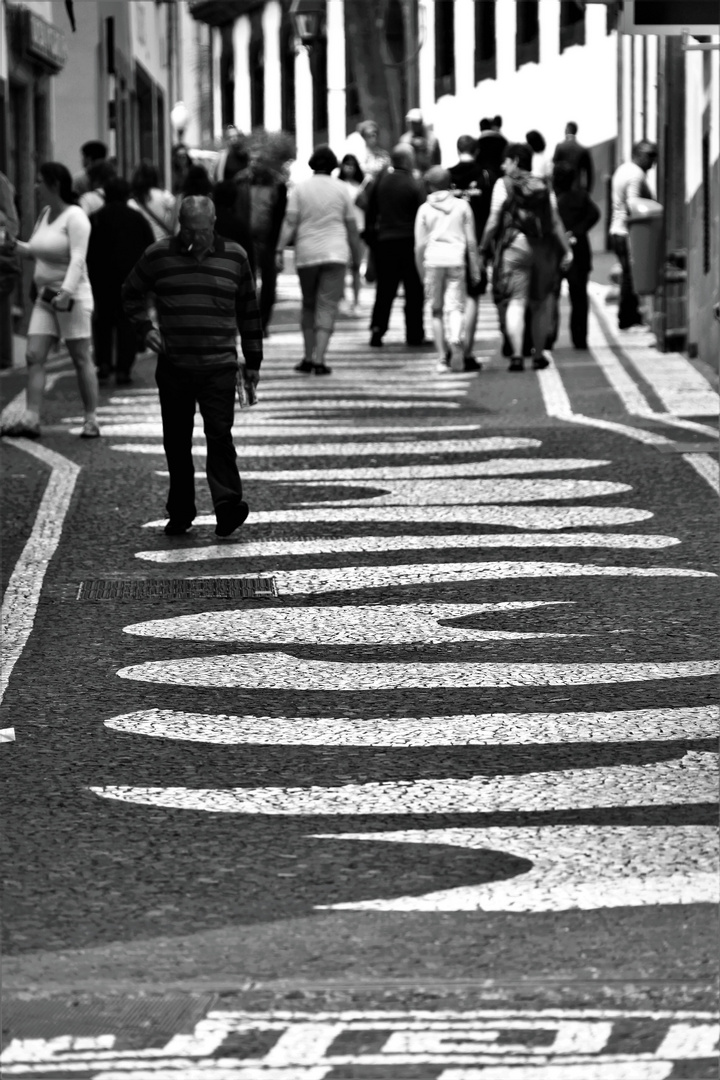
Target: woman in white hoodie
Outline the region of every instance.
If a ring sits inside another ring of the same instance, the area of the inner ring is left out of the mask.
[[[463,324],[466,295],[466,264],[473,286],[480,283],[480,272],[477,239],[472,211],[465,201],[456,197],[451,190],[452,180],[450,171],[435,165],[426,174],[424,179],[429,191],[428,198],[418,211],[415,222],[415,257],[419,275],[425,282],[425,294],[432,307],[433,334],[438,353],[439,367],[446,371],[446,351],[449,343],[451,351],[450,367],[454,371],[463,371],[465,367],[463,340]],[[445,335],[444,324],[446,318],[448,326],[448,341]]]

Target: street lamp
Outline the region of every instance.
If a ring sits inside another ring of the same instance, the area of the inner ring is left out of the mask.
[[[190,115],[187,107],[183,101],[178,101],[171,110],[170,117],[171,124],[175,132],[176,141],[182,142],[186,128],[190,119]]]
[[[289,12],[297,37],[304,46],[310,51],[321,40],[323,23],[326,13],[326,7],[325,0],[292,0]]]

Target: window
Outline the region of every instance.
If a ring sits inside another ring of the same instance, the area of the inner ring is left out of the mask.
[[[702,209],[703,241],[703,273],[707,275],[711,269],[711,189],[710,166],[710,136],[706,131],[702,141],[702,168],[703,186]]]
[[[516,9],[516,69],[527,63],[539,61],[539,5],[537,0],[517,0]]]
[[[474,4],[475,14],[475,83],[487,78],[496,79],[496,5],[495,0],[483,0]]]
[[[584,9],[574,0],[562,0],[560,15],[560,52],[573,45],[585,45],[585,16]]]
[[[606,34],[609,34],[616,30],[617,30],[619,18],[619,3],[615,0],[611,0],[607,7],[606,14]]]
[[[435,7],[435,95],[436,99],[444,95],[455,93],[454,52],[454,0],[436,0]]]

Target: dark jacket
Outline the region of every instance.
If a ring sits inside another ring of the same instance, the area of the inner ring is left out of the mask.
[[[424,188],[408,170],[390,168],[382,170],[369,187],[366,217],[366,232],[371,233],[377,227],[377,241],[405,239],[414,241],[414,225],[417,212],[424,199]]]
[[[468,202],[473,214],[478,241],[481,239],[489,213],[491,200],[492,188],[488,172],[480,167],[476,161],[461,161],[449,169],[451,176],[454,194]]]
[[[557,195],[558,212],[566,230],[575,240],[573,247],[573,263],[577,273],[588,273],[592,267],[591,249],[587,235],[600,218],[601,210],[584,189],[577,189]]]
[[[501,174],[501,168],[506,148],[508,144],[507,140],[500,132],[490,131],[482,134],[478,140],[475,157],[476,162],[481,169],[487,170],[490,176],[491,185]]]
[[[237,214],[233,208],[222,207],[216,207],[216,217],[214,230],[216,235],[232,241],[239,245],[245,253],[248,259],[254,276],[256,272],[254,244],[253,244],[249,226]]]
[[[591,192],[594,184],[594,169],[592,157],[589,150],[574,139],[567,139],[557,144],[553,157],[553,164],[561,162],[571,165],[576,171],[578,179],[578,185]]]
[[[148,222],[142,214],[121,202],[111,202],[106,204],[90,216],[91,230],[86,259],[89,277],[95,301],[99,305],[119,302],[121,288],[125,279],[147,248],[154,243],[154,235]]]

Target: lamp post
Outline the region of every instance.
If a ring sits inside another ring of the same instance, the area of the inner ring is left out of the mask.
[[[187,107],[183,101],[178,101],[173,107],[170,114],[170,121],[175,134],[175,143],[183,142],[186,129],[190,119],[190,115]]]
[[[289,12],[295,31],[296,36],[312,56],[314,47],[319,41],[322,35],[323,25],[326,13],[326,5],[325,0],[292,0]]]
[[[305,162],[313,150],[315,126],[316,68],[317,46],[321,39],[326,11],[326,0],[292,0],[289,11],[299,48],[296,53],[295,85],[296,103],[296,139],[298,160]]]

